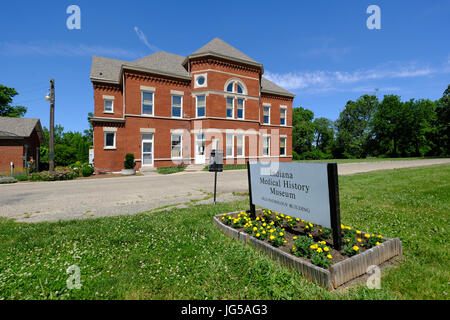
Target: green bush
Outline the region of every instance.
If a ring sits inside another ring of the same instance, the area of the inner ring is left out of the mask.
[[[14,178],[18,181],[27,181],[29,180],[29,176],[25,174],[21,174],[17,175],[13,175]]]
[[[134,169],[135,166],[134,155],[135,154],[127,153],[125,157],[124,166],[125,169]]]
[[[94,168],[93,168],[89,165],[83,165],[81,169],[81,175],[82,173],[83,177],[86,177],[91,176],[94,172]]]
[[[292,151],[293,160],[301,160],[300,156],[296,151]]]

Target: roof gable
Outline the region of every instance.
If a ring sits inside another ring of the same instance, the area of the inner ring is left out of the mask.
[[[252,63],[253,64],[258,64],[258,62],[251,58],[246,55],[240,51],[219,38],[215,38],[209,42],[205,45],[190,55],[188,56],[193,57],[208,54],[218,54],[216,55],[232,58],[234,59]]]
[[[43,141],[42,126],[41,128],[40,120],[36,118],[22,118],[4,117],[0,117],[0,136],[13,138],[14,137],[21,138],[25,138],[30,137],[35,128],[38,133],[41,142]]]

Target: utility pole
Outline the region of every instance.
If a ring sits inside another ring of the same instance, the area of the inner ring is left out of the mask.
[[[49,169],[51,173],[54,173],[54,114],[55,100],[54,79],[50,79],[50,121],[49,142]]]

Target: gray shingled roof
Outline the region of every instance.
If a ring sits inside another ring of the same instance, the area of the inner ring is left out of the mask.
[[[168,53],[160,51],[145,57],[137,60],[132,63],[132,65],[154,70],[157,70],[165,73],[183,76],[188,77],[190,76],[186,69],[184,68],[182,64],[185,58],[184,56]]]
[[[120,60],[101,57],[97,56],[93,56],[90,76],[92,82],[93,81],[120,83],[121,68],[128,68],[185,78],[189,78],[190,74],[183,65],[191,57],[201,56],[210,54],[230,58],[234,60],[245,62],[262,67],[262,65],[219,38],[215,38],[199,49],[187,57],[160,51],[137,60],[131,62]],[[295,97],[292,93],[280,87],[274,83],[263,77],[261,84],[263,92],[290,96]]]
[[[215,38],[209,42],[205,45],[187,57],[191,57],[200,56],[206,54],[217,54],[221,56],[233,58],[239,60],[250,62],[253,64],[259,64],[258,62],[251,58],[246,55],[240,51],[219,38]]]
[[[38,132],[39,137],[42,143],[43,140],[43,136],[41,124],[39,119],[35,118],[22,118],[4,117],[0,117],[0,137],[10,137],[25,138],[30,137],[32,133],[35,128]]]
[[[292,93],[284,89],[273,82],[263,77],[261,79],[261,87],[262,87],[261,91],[267,93],[272,93],[291,96],[291,97],[295,97],[296,96]]]

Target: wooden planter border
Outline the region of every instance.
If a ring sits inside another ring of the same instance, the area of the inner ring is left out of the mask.
[[[285,252],[265,242],[255,238],[244,232],[239,231],[222,223],[220,219],[224,214],[219,214],[214,217],[214,222],[219,229],[227,235],[240,241],[246,245],[250,245],[259,250],[267,254],[272,258],[279,261],[281,264],[294,269],[300,272],[308,279],[316,282],[329,290],[335,289],[349,281],[354,279],[366,273],[369,266],[374,265],[379,265],[384,262],[393,258],[393,257],[402,255],[402,247],[400,239],[396,238],[392,239],[387,239],[379,245],[371,248],[361,253],[331,265],[328,270],[317,266],[301,258]],[[231,215],[239,213],[241,211],[226,214]]]

